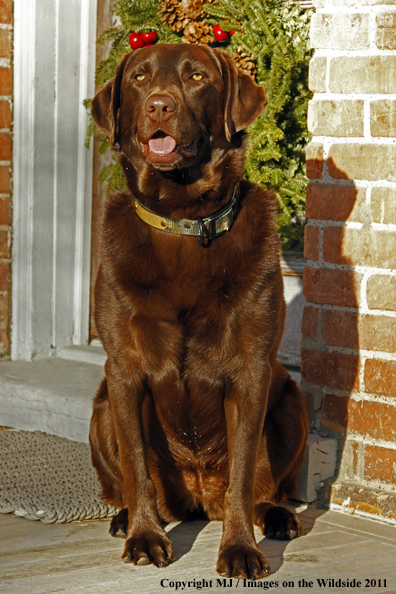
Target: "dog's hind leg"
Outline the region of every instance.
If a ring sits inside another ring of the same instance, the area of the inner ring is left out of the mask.
[[[128,529],[128,509],[124,508],[115,516],[111,520],[109,532],[111,536],[116,537],[126,538]]]
[[[284,501],[295,494],[300,467],[304,459],[308,428],[303,396],[295,382],[289,377],[274,409],[269,413],[265,421],[263,437],[260,449],[256,474],[255,492],[254,522],[267,537],[279,539],[292,539],[301,534],[301,526],[296,515],[284,507],[275,505],[275,502]]]
[[[90,442],[92,463],[96,471],[102,488],[101,499],[108,504],[121,508],[123,507],[123,484],[118,452],[118,447],[114,429],[109,399],[106,379],[103,379],[93,402],[93,412],[90,425],[89,442]]]

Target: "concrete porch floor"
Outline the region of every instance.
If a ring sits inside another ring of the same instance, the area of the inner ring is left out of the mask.
[[[111,538],[108,534],[109,521],[83,522],[59,525],[49,525],[7,515],[0,515],[0,592],[30,594],[57,592],[99,594],[119,592],[139,594],[156,594],[162,592],[249,592],[266,590],[293,593],[316,592],[339,593],[362,592],[396,594],[396,529],[391,526],[333,511],[325,512],[306,508],[299,516],[304,529],[301,537],[291,542],[265,539],[257,529],[256,535],[260,548],[269,562],[272,572],[267,579],[259,582],[247,582],[227,579],[225,588],[223,579],[214,571],[222,528],[220,522],[197,522],[168,525],[166,529],[174,545],[176,561],[165,569],[158,569],[152,566],[137,567],[120,560],[124,540]],[[360,587],[351,585],[353,579],[360,582]],[[332,580],[326,584],[321,586],[319,580]],[[190,585],[179,584],[176,591],[176,583],[189,581]],[[344,585],[337,586],[338,580],[344,581]]]

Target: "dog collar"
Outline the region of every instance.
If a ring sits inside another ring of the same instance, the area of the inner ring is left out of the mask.
[[[239,184],[237,184],[234,189],[233,195],[230,201],[220,209],[215,212],[204,217],[199,217],[195,220],[185,219],[174,221],[166,217],[160,216],[156,214],[142,204],[135,197],[133,200],[133,206],[138,216],[149,225],[159,230],[172,234],[184,235],[197,237],[201,246],[206,247],[210,245],[211,241],[230,229],[235,221],[239,201],[240,191]]]

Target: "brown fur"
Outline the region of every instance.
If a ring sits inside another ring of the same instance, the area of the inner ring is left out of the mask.
[[[217,567],[222,576],[260,578],[270,570],[253,537],[253,521],[269,536],[291,538],[300,532],[297,517],[272,503],[284,500],[294,493],[307,439],[307,424],[302,395],[276,357],[283,331],[285,316],[279,242],[274,226],[277,208],[271,193],[242,180],[239,214],[232,228],[203,249],[195,237],[170,235],[149,226],[138,217],[132,205],[132,195],[156,213],[176,220],[208,215],[229,201],[236,183],[242,179],[245,145],[243,129],[261,113],[266,103],[264,92],[247,75],[240,74],[224,52],[196,46],[181,45],[146,48],[125,56],[113,80],[94,99],[92,111],[96,123],[108,135],[119,154],[131,192],[113,193],[106,199],[102,236],[102,261],[95,288],[97,330],[108,355],[105,377],[95,398],[90,434],[92,459],[102,485],[104,500],[123,509],[110,526],[112,535],[126,534],[123,559],[139,564],[166,565],[173,557],[172,546],[160,522],[196,518],[223,519],[224,529]],[[167,161],[147,154],[148,141],[158,129],[175,138],[181,149]],[[160,96],[160,111],[153,112],[149,100]],[[188,146],[199,138],[198,151],[192,154]],[[205,76],[198,82],[191,78],[197,71]],[[146,76],[143,82],[136,79],[140,72]]]

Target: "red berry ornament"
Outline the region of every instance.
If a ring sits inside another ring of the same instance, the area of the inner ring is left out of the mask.
[[[157,39],[157,34],[155,31],[151,31],[146,33],[141,33],[141,38],[144,42],[146,44],[154,44]]]
[[[229,34],[221,29],[219,24],[218,24],[213,27],[214,38],[215,36],[216,41],[224,41],[228,39],[229,35]]]
[[[231,30],[233,31],[229,31],[229,35],[232,36],[237,32],[241,32],[238,30],[239,31],[235,30]],[[240,23],[239,19],[238,22]]]
[[[141,34],[134,32],[130,34],[129,38],[129,42],[132,49],[137,49],[142,48],[145,44],[141,37]]]

